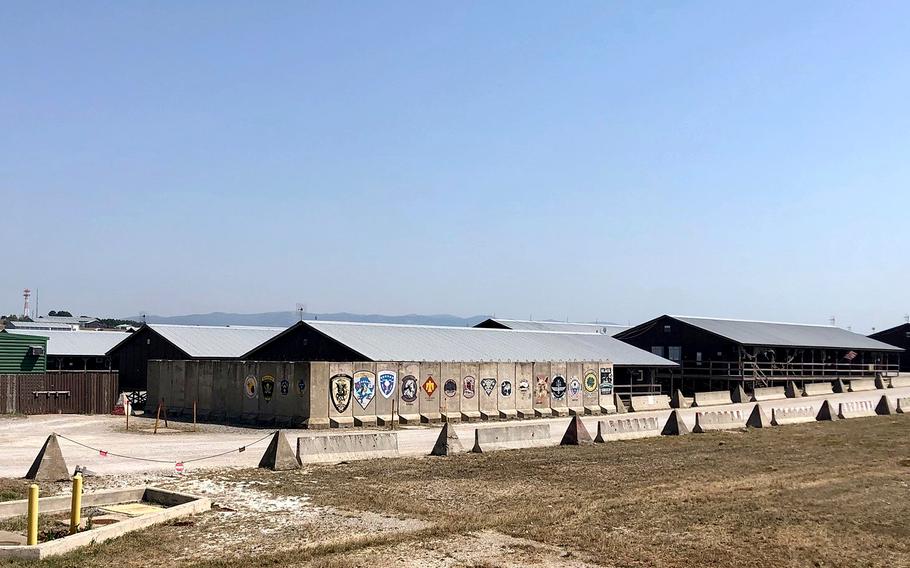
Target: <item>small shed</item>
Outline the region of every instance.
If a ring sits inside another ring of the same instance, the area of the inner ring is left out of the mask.
[[[47,361],[47,338],[39,336],[20,334],[0,333],[0,374],[46,373]]]

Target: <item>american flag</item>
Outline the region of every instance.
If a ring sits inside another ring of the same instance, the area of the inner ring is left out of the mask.
[[[850,350],[844,357],[845,360],[851,361],[855,359],[857,355],[857,352]]]

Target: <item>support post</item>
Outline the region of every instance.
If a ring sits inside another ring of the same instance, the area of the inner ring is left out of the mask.
[[[77,473],[73,478],[70,523],[70,534],[74,534],[78,532],[81,519],[81,501],[83,485],[83,479],[81,473]]]
[[[160,401],[158,406],[157,408],[154,429],[153,433],[157,435],[157,430],[159,425],[160,415],[162,406],[162,402]]]
[[[195,399],[193,402],[193,432],[197,431],[197,402]]]
[[[27,545],[32,546],[37,545],[38,526],[39,500],[39,487],[36,483],[29,486],[28,503],[27,528]]]

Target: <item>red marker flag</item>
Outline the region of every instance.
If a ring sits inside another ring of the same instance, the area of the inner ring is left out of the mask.
[[[182,462],[177,462],[175,465],[175,472],[178,474],[183,474],[184,472],[184,463]]]
[[[103,450],[99,450],[100,457],[107,457],[108,453],[107,451]]]

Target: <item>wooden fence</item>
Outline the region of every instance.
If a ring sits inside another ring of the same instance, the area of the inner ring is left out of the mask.
[[[0,375],[0,413],[5,414],[17,413],[24,414],[110,414],[119,397],[119,386],[118,373],[114,371],[49,371],[45,373],[23,374],[8,374]]]

